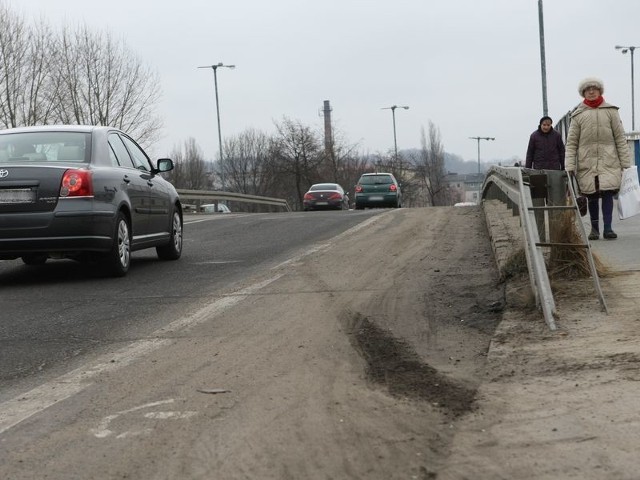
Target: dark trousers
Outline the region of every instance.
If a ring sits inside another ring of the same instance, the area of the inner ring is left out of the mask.
[[[604,231],[612,231],[612,216],[615,191],[601,191],[596,193],[588,195],[588,206],[592,229],[599,232],[599,221],[600,199],[602,200],[601,205],[604,228]]]

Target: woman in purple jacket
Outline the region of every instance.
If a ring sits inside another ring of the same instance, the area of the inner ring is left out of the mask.
[[[525,167],[541,170],[564,170],[565,148],[562,138],[559,132],[552,128],[553,121],[549,116],[545,116],[540,119],[538,129],[531,134],[527,150]]]

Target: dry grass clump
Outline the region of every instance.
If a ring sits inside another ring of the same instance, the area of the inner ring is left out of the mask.
[[[551,243],[560,243],[576,245],[558,246],[552,246],[548,256],[547,269],[550,278],[578,279],[592,276],[588,258],[589,249],[577,245],[587,242],[581,235],[575,217],[575,211],[565,211],[563,212],[555,212],[550,217],[550,231]],[[598,276],[607,276],[608,270],[592,250],[593,259]]]

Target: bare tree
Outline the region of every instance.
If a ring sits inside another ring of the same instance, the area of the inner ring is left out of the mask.
[[[291,120],[285,117],[282,122],[276,125],[278,134],[275,151],[277,152],[276,161],[274,168],[281,179],[285,179],[290,189],[284,193],[285,197],[293,203],[298,209],[302,209],[302,198],[308,187],[317,176],[318,169],[323,157],[321,147],[322,142],[310,127],[304,125],[300,122]]]
[[[367,164],[366,159],[357,152],[357,145],[353,144],[349,144],[344,135],[340,131],[331,142],[331,147],[329,150],[325,149],[322,163],[319,170],[319,181],[331,181],[339,184],[348,191],[353,187]]]
[[[52,112],[51,93],[54,85],[48,73],[55,58],[47,53],[53,40],[52,31],[43,23],[30,27],[22,16],[11,11],[6,4],[0,3],[0,123],[6,128],[47,123]]]
[[[439,129],[430,120],[428,139],[423,127],[421,130],[421,148],[418,159],[416,163],[416,168],[418,175],[422,182],[423,187],[428,197],[428,203],[432,206],[440,206],[449,204],[448,185],[445,180],[444,155],[444,150],[441,141]]]
[[[68,29],[63,30],[57,41],[56,50],[59,54],[58,67],[54,73],[61,81],[61,87],[57,92],[59,119],[64,123],[99,125],[109,125],[127,131],[143,145],[147,145],[157,138],[161,125],[160,117],[156,114],[155,109],[161,94],[157,74],[143,65],[124,43],[114,41],[109,33],[93,32],[85,25],[72,32]]]
[[[267,195],[275,184],[274,173],[271,167],[271,161],[274,151],[274,139],[262,132],[252,129],[248,129],[238,135],[225,140],[224,147],[224,164],[217,167],[222,168],[228,189],[235,192],[253,195]]]
[[[174,169],[167,175],[167,179],[177,188],[199,190],[209,188],[206,167],[202,150],[196,142],[194,138],[190,137],[184,143],[182,147],[174,147],[171,152],[171,157],[175,164]]]
[[[8,5],[0,0],[0,125],[7,127],[56,123],[110,125],[126,130],[144,146],[148,146],[159,134],[162,124],[155,110],[160,97],[160,84],[157,74],[142,64],[123,42],[115,42],[108,33],[94,32],[84,25],[72,32],[67,28],[56,34],[43,22],[31,25],[20,15],[12,11]]]

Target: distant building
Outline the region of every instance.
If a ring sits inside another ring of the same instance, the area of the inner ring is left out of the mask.
[[[485,177],[485,173],[462,174],[452,173],[450,172],[445,176],[445,180],[452,192],[456,203],[461,202],[467,202],[478,203],[481,196],[481,190]]]

